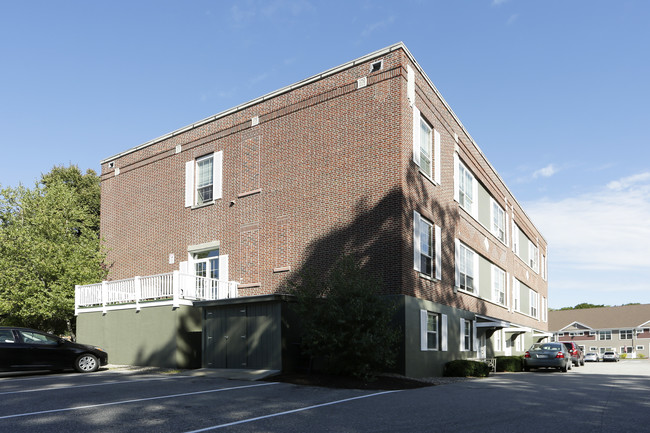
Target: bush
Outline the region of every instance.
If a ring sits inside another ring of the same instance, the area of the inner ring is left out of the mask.
[[[296,296],[296,311],[301,320],[302,328],[301,350],[313,363],[322,364],[326,372],[337,375],[349,375],[368,380],[394,366],[396,358],[399,333],[392,323],[392,319],[396,306],[380,296],[382,284],[377,279],[365,273],[358,262],[350,256],[343,256],[326,276],[312,272],[304,272],[297,281],[292,282],[288,292]]]
[[[626,353],[622,353],[621,355],[620,353],[620,359],[624,359],[628,356],[627,355]]]
[[[490,368],[486,363],[480,361],[464,360],[456,360],[445,363],[443,375],[446,377],[485,377],[489,376]]]
[[[501,372],[518,372],[523,371],[523,356],[497,356],[496,359],[496,371]]]
[[[643,354],[639,354],[638,353],[637,358],[642,359],[646,358],[645,357],[645,355]]]

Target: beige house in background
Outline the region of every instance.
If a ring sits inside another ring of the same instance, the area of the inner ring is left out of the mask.
[[[558,311],[549,311],[549,332],[553,332],[554,341],[574,341],[582,348],[585,353],[595,352],[601,355],[606,351],[614,351],[628,358],[650,358],[650,304],[633,305]]]

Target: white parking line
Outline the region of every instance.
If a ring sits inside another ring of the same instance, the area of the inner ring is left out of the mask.
[[[159,377],[157,378],[139,379],[127,381],[117,381],[101,383],[97,383],[81,385],[57,386],[53,386],[44,388],[28,389],[13,391],[0,392],[0,396],[5,395],[24,393],[36,392],[49,391],[58,391],[68,389],[80,388],[89,387],[110,385],[123,384],[134,383],[139,382],[161,380],[169,380],[175,377]],[[188,376],[175,376],[178,377],[190,377]]]
[[[89,409],[108,406],[133,403],[171,398],[175,398],[189,396],[212,393],[234,390],[265,386],[274,385],[279,384],[276,382],[271,382],[267,383],[227,388],[223,388],[201,391],[167,395],[145,398],[120,401],[90,405],[66,408],[56,409],[25,413],[0,416],[0,420],[14,418],[31,416],[78,410],[85,409]]]
[[[400,390],[395,390],[393,391],[387,391],[366,395],[354,397],[346,399],[319,404],[297,409],[277,413],[253,418],[238,421],[214,426],[208,427],[201,429],[185,432],[188,433],[198,433],[228,427],[274,417],[295,413],[321,407],[333,405],[347,402],[391,393],[400,392]]]

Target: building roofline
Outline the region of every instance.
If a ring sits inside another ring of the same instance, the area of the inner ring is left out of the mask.
[[[546,240],[505,182],[447,102],[429,77],[403,42],[399,42],[384,48],[373,52],[315,75],[269,93],[186,126],[109,157],[101,160],[99,164],[104,164],[193,129],[250,107],[307,85],[357,65],[400,49],[402,49],[430,86],[476,149],[483,157],[485,161],[516,203],[520,209],[535,228],[542,239],[547,244]]]

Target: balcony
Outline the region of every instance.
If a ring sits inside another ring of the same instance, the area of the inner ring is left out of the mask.
[[[226,281],[186,274],[175,271],[171,273],[112,281],[104,281],[100,283],[80,286],[75,286],[75,315],[92,312],[106,312],[112,310],[135,308],[137,311],[144,307],[170,305],[175,308],[181,305],[193,305],[194,301],[214,300],[232,298],[236,298],[238,294],[237,283],[232,281]]]

